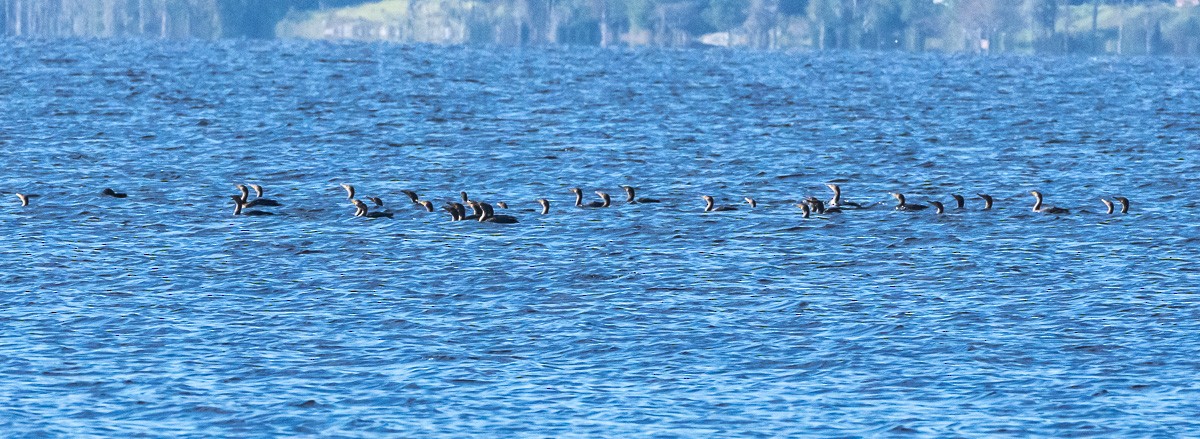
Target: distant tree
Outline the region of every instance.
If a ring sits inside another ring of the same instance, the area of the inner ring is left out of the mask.
[[[861,25],[870,44],[876,49],[892,49],[901,47],[905,25],[902,15],[901,3],[895,0],[876,0],[866,3],[861,20]]]
[[[1055,26],[1058,16],[1058,0],[1026,0],[1024,8],[1032,26],[1031,31],[1035,50],[1048,50],[1057,48],[1056,38],[1057,34]]]
[[[814,45],[817,49],[822,50],[838,47],[838,43],[834,37],[837,27],[840,23],[841,8],[840,0],[810,0],[808,4],[808,16],[813,25],[813,37]]]
[[[702,13],[704,20],[715,29],[719,31],[725,31],[733,28],[739,26],[744,23],[747,17],[748,0],[709,0],[708,5]]]
[[[961,0],[953,4],[953,18],[948,24],[947,34],[954,36],[959,43],[958,50],[975,51],[980,50],[981,40],[987,40],[992,44],[997,43],[998,37],[1009,31],[1020,28],[1020,0]]]
[[[217,0],[220,12],[220,20],[223,26],[223,33],[228,36],[255,38],[273,38],[276,24],[291,11],[305,11],[323,8],[336,8],[374,2],[379,0]]]
[[[1162,38],[1171,48],[1171,54],[1186,56],[1200,56],[1200,12],[1193,8],[1193,10],[1178,15],[1164,26],[1162,33]]]
[[[779,0],[750,0],[746,21],[743,26],[746,30],[750,45],[757,48],[774,48],[774,43],[772,36],[772,31],[775,27],[778,15],[778,8]]]
[[[626,14],[628,26],[631,30],[639,30],[646,29],[650,13],[653,7],[654,0],[624,0]]]

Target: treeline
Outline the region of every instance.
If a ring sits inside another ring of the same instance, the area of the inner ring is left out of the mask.
[[[233,37],[273,38],[276,23],[290,12],[333,8],[363,3],[368,0],[0,0],[0,25],[4,35],[44,38],[63,37],[107,37],[210,38]]]
[[[687,46],[696,45],[739,46],[767,49],[785,48],[862,50],[952,51],[1033,53],[1152,54],[1200,55],[1200,0],[913,0],[386,0],[336,10],[292,14],[280,24],[276,34],[287,37],[367,39],[454,44],[558,44]]]
[[[49,37],[81,36],[90,37],[108,37],[138,35],[165,37],[189,37],[212,38],[221,36],[217,10],[217,0],[0,0],[5,34],[14,36]]]
[[[222,37],[352,39],[461,44],[540,45],[545,44],[691,46],[736,46],[766,49],[956,51],[982,52],[1200,55],[1200,0],[498,0],[1,0],[0,18],[6,35],[45,37],[68,36],[104,37],[131,36],[218,38]]]

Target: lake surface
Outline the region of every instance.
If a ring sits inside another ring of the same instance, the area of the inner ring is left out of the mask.
[[[595,49],[486,49],[281,42],[4,41],[0,50],[0,299],[0,431],[17,436],[219,437],[513,437],[1042,436],[1180,437],[1200,435],[1200,257],[1200,61],[1189,59],[1048,58]],[[472,199],[507,202],[519,225],[461,222],[413,208],[403,188],[442,205],[467,190]],[[238,183],[260,183],[282,205],[273,216],[232,216]],[[874,207],[803,219],[794,204],[810,195],[830,199],[829,182],[841,184],[845,199]],[[355,218],[341,183],[354,184],[360,197],[381,196],[395,219]],[[937,199],[951,206],[945,214],[897,212],[889,192],[905,192],[911,205]],[[568,188],[613,193],[613,208],[578,209]],[[1033,189],[1071,215],[1031,213]],[[1131,198],[1129,214],[1106,215],[1099,197]],[[621,184],[663,203],[625,205]],[[739,211],[703,213],[706,193]],[[967,210],[954,210],[951,192],[968,195]],[[995,209],[983,212],[977,192],[995,196]],[[551,199],[551,214],[537,215],[535,198]],[[130,194],[125,200],[99,196],[106,186]],[[22,208],[13,192],[39,195]]]

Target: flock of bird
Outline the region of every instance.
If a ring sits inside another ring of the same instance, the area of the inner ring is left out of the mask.
[[[506,224],[519,223],[518,219],[511,215],[496,214],[495,208],[508,209],[507,203],[500,201],[494,204],[470,199],[466,192],[460,192],[461,201],[446,202],[442,207],[450,216],[452,221],[474,221]],[[843,200],[841,189],[837,184],[825,184],[834,194],[827,202],[810,195],[797,205],[803,218],[809,218],[814,214],[823,215],[858,209],[869,209],[881,204],[861,204]],[[274,215],[270,210],[250,210],[250,208],[283,206],[279,201],[265,198],[262,186],[255,184],[237,184],[239,194],[230,196],[234,203],[233,215],[258,216]],[[349,184],[340,184],[347,194],[347,200],[355,209],[354,216],[370,218],[392,218],[395,214],[384,207],[384,201],[378,197],[363,197],[381,210],[372,211],[366,202],[355,198],[355,188]],[[899,202],[893,208],[899,211],[913,212],[933,208],[938,216],[945,212],[946,206],[938,201],[930,201],[926,204],[909,204],[903,193],[889,193]],[[613,205],[611,197],[607,192],[595,191],[600,200],[584,203],[582,190],[576,187],[568,189],[575,197],[574,208],[607,208]],[[1044,195],[1037,191],[1030,191],[1035,200],[1032,212],[1059,215],[1070,213],[1069,209],[1044,204]],[[1130,204],[1126,197],[1113,196],[1112,200],[1100,198],[1108,214],[1114,214],[1119,203],[1121,213],[1128,213]],[[701,198],[705,202],[704,212],[738,211],[738,205],[716,205],[714,197],[704,194]],[[635,187],[621,186],[626,194],[625,204],[660,203],[658,199],[636,197]],[[435,212],[434,202],[420,198],[413,190],[402,190],[412,203],[429,212]],[[540,214],[545,215],[550,212],[550,201],[544,197],[534,201],[541,207]],[[977,194],[983,201],[982,210],[990,210],[993,206],[993,198],[986,194]],[[105,188],[100,195],[118,198],[126,198],[127,194],[117,192],[110,188]],[[966,198],[958,194],[950,194],[959,209],[965,209]],[[28,206],[33,195],[17,194],[22,206]],[[743,199],[752,210],[759,204],[753,198],[747,197]],[[250,190],[255,193],[255,198],[250,198]]]

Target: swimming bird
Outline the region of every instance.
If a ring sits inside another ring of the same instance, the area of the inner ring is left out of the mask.
[[[467,205],[472,209],[472,214],[467,216],[466,212],[466,208],[463,204],[459,203],[452,203],[455,207],[459,214],[461,220],[477,220],[481,214],[481,210],[477,202],[473,201],[469,201]]]
[[[817,198],[810,196],[805,201],[809,206],[812,211],[818,214],[839,213],[843,211],[838,207],[826,207],[824,202]]]
[[[507,203],[503,201],[498,201],[500,202],[496,202],[496,207],[499,207],[503,209],[508,209],[508,207]]]
[[[401,192],[410,198],[413,203],[418,204],[419,204],[419,197],[417,193],[411,190],[404,189],[406,190],[401,190]]]
[[[463,191],[460,191],[460,196],[463,204],[470,204],[472,200],[469,200],[467,192]]]
[[[263,199],[264,190],[261,185],[255,184],[248,185],[255,191],[256,196],[256,200],[260,199],[264,202],[275,202],[272,200]],[[260,205],[271,205],[273,204],[268,204],[260,203]]]
[[[241,193],[242,201],[246,203],[245,207],[250,207],[261,206],[268,207],[281,206],[281,204],[275,200],[263,198],[263,190],[261,186],[256,184],[250,184],[249,186],[255,191],[256,197],[254,200],[248,200],[248,191],[246,185],[239,184],[237,186]]]
[[[19,193],[14,194],[19,198],[22,207],[28,206],[29,202],[29,196]]]
[[[956,209],[964,209],[965,207],[965,199],[962,195],[958,194],[951,194],[951,197],[956,201],[957,205]]]
[[[511,224],[519,222],[516,217],[509,215],[495,215],[493,207],[489,204],[484,202],[480,202],[479,205],[482,212],[478,220],[480,222],[490,222],[502,224]]]
[[[548,214],[550,209],[550,202],[544,198],[540,198],[535,201],[542,207],[541,214],[544,215]]]
[[[906,204],[905,196],[900,193],[891,193],[892,196],[898,200],[898,205],[895,206],[895,210],[906,211],[914,211],[923,210],[929,207],[925,205],[910,205]]]
[[[358,210],[354,215],[369,218],[393,218],[394,214],[391,212],[370,212],[367,205],[360,200],[352,200]]]
[[[353,186],[352,185],[343,183],[341,187],[345,189],[348,194],[347,200],[348,199],[353,199],[353,198],[355,194],[355,190]]]
[[[379,197],[366,197],[366,199],[372,201],[372,202],[376,207],[380,207],[384,206],[384,204],[383,200]]]
[[[105,188],[100,195],[107,196],[118,198],[126,198],[128,194],[124,193],[116,193],[113,189],[109,188]]]
[[[811,213],[811,209],[809,205],[805,203],[800,203],[795,205],[800,208],[802,212],[802,217],[805,218],[810,218]]]
[[[744,199],[749,205],[752,209],[756,208],[757,204],[755,200],[752,198],[748,197],[744,197]]]
[[[1043,206],[1043,194],[1037,191],[1031,191],[1030,194],[1035,197],[1036,201],[1032,209],[1033,212],[1052,214],[1065,214],[1070,213],[1068,209],[1052,206]]]
[[[425,208],[428,212],[434,212],[434,208],[432,202],[425,200],[418,200],[416,203],[420,205]]]
[[[442,206],[443,210],[450,212],[450,221],[462,221],[462,215],[458,214],[458,209],[456,208],[454,203],[446,203],[446,205]],[[461,208],[461,203],[457,208]]]
[[[721,206],[714,206],[714,198],[708,195],[703,195],[701,198],[705,201],[706,205],[704,212],[725,211],[735,211],[739,209],[734,206],[725,205]]]
[[[830,183],[825,185],[834,192],[834,196],[828,203],[829,207],[849,207],[857,209],[864,208],[860,203],[846,202],[841,199],[841,190],[839,185]]]
[[[1114,203],[1104,198],[1100,198],[1100,200],[1106,207],[1106,213],[1109,214],[1113,214],[1114,210]]]
[[[627,185],[621,187],[626,193],[627,197],[626,201],[630,204],[647,203],[659,203],[661,200],[650,198],[635,198],[635,188]]]
[[[455,206],[451,204],[446,204],[448,205],[443,206],[443,209],[448,212],[451,216],[451,221],[459,221],[461,218]]]
[[[980,198],[984,200],[985,204],[982,210],[988,210],[992,209],[993,203],[993,199],[990,195],[986,194],[977,194]]]
[[[609,201],[607,198],[607,194],[600,195],[603,201],[593,201],[587,204],[582,204],[582,190],[577,187],[569,189],[576,197],[575,207],[594,208],[609,207]],[[603,193],[597,190],[596,194],[601,194]]]
[[[274,214],[271,212],[255,210],[243,210],[246,206],[247,203],[242,200],[240,196],[235,195],[231,195],[235,205],[234,215],[255,216],[268,216]]]
[[[936,214],[940,215],[944,213],[944,206],[941,202],[935,201],[929,201],[930,204],[936,208]]]
[[[1124,214],[1128,213],[1130,201],[1125,197],[1117,196],[1113,198],[1118,201],[1121,205],[1120,213]]]

